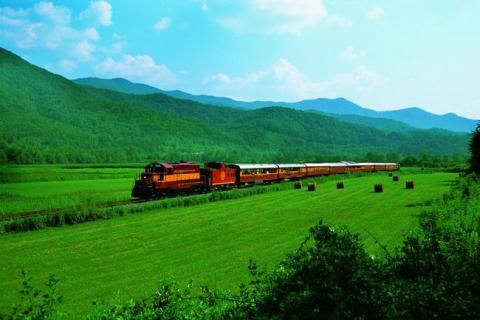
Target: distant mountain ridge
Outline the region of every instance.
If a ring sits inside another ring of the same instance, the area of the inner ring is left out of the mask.
[[[393,127],[398,128],[404,127],[402,131],[407,130],[411,127],[422,129],[428,129],[437,128],[460,132],[472,132],[476,126],[477,121],[472,119],[465,118],[452,113],[441,115],[430,113],[418,107],[414,107],[390,111],[377,111],[363,107],[344,98],[338,98],[334,99],[322,98],[312,99],[295,102],[267,101],[258,101],[248,102],[235,100],[230,98],[205,95],[194,95],[179,90],[167,91],[143,84],[137,83],[133,83],[125,79],[119,78],[111,79],[89,78],[72,80],[79,84],[118,91],[133,94],[146,94],[161,93],[182,99],[186,99],[208,104],[234,107],[238,108],[253,109],[274,106],[279,106],[306,111],[314,111],[331,114],[340,115],[352,115],[366,117],[388,119],[404,123],[404,125],[396,123]],[[363,119],[356,117],[347,117],[345,118],[336,116],[345,121],[363,124],[369,123],[377,128],[383,125],[378,121]]]

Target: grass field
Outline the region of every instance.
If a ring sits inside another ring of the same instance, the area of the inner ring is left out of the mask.
[[[416,174],[402,173],[400,183],[395,183],[385,174],[377,174],[355,179],[345,180],[346,190],[336,190],[334,180],[319,185],[316,193],[304,190],[288,190],[190,207],[147,212],[113,219],[18,234],[5,234],[0,236],[0,284],[0,307],[4,310],[18,299],[20,269],[25,269],[38,280],[45,280],[49,273],[54,273],[61,281],[60,288],[65,300],[63,308],[73,314],[83,314],[92,309],[91,302],[95,299],[110,302],[117,296],[121,299],[128,297],[143,297],[153,292],[161,279],[173,277],[182,283],[192,279],[195,283],[233,289],[241,282],[248,279],[247,265],[250,257],[263,265],[272,266],[283,258],[285,254],[296,248],[307,234],[309,228],[321,219],[331,225],[346,225],[361,234],[367,248],[373,255],[381,255],[381,250],[369,233],[391,249],[400,243],[404,233],[414,230],[417,225],[416,216],[428,201],[446,191],[450,182],[457,175],[448,173]],[[372,185],[378,182],[385,184],[385,193],[379,194],[372,193]],[[404,180],[412,178],[416,183],[416,190],[404,190]]]
[[[68,166],[36,165],[34,166],[6,166],[0,167],[0,200],[3,204],[0,208],[0,219],[2,214],[12,216],[16,213],[83,206],[93,207],[107,202],[129,200],[135,176],[141,172],[143,168],[131,167],[96,167]]]

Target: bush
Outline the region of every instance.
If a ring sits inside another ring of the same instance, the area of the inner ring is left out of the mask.
[[[364,251],[362,243],[357,235],[352,234],[345,229],[334,230],[321,222],[310,230],[310,235],[295,253],[291,254],[272,274],[261,274],[253,267],[254,285],[258,300],[255,319],[288,319],[295,315],[294,319],[379,319],[383,313],[384,305],[382,282],[375,278],[381,277],[382,271],[378,268],[378,264]]]
[[[21,298],[20,302],[14,306],[12,312],[8,317],[4,317],[0,314],[1,319],[34,319],[67,318],[62,314],[55,310],[62,301],[62,297],[57,292],[57,287],[58,281],[53,274],[50,274],[47,281],[44,285],[44,288],[37,288],[33,286],[31,277],[23,269],[21,272],[22,282],[22,289],[20,290]]]
[[[294,189],[301,189],[302,187],[302,183],[300,181],[296,181],[294,184]]]
[[[480,121],[475,130],[472,134],[471,139],[469,144],[470,154],[470,170],[476,174],[480,174]]]

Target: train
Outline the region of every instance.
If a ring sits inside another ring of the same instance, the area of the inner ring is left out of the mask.
[[[152,162],[145,167],[144,172],[136,179],[132,192],[132,198],[143,199],[147,200],[189,194],[209,192],[215,190],[223,190],[242,187],[257,184],[266,184],[279,182],[283,180],[297,180],[310,177],[339,174],[363,172],[394,171],[401,167],[396,163],[364,163],[348,162],[326,163],[295,163],[273,164],[250,164],[215,162],[209,162],[202,166],[196,163],[183,162],[167,163]]]

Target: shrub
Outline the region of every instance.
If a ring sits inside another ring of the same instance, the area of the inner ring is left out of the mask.
[[[54,319],[66,318],[64,314],[59,313],[56,309],[62,301],[62,296],[57,293],[57,287],[58,281],[53,274],[50,274],[48,279],[44,285],[44,288],[38,288],[33,286],[31,277],[23,270],[21,272],[22,282],[22,289],[20,290],[21,298],[20,302],[15,305],[11,313],[6,319],[45,319],[56,318]],[[0,313],[0,318],[4,318]]]
[[[302,187],[302,183],[300,181],[296,181],[294,184],[294,189],[301,189]]]
[[[293,314],[295,319],[377,319],[382,318],[384,302],[382,284],[376,277],[382,274],[376,262],[366,253],[358,236],[350,233],[345,229],[334,230],[321,222],[310,229],[310,235],[304,242],[297,251],[290,255],[270,274],[258,273],[254,265],[251,269],[254,278],[252,291],[257,293],[257,303],[254,319],[291,319]]]
[[[471,139],[469,144],[470,154],[470,170],[475,173],[480,174],[480,121],[475,130],[472,134]]]

